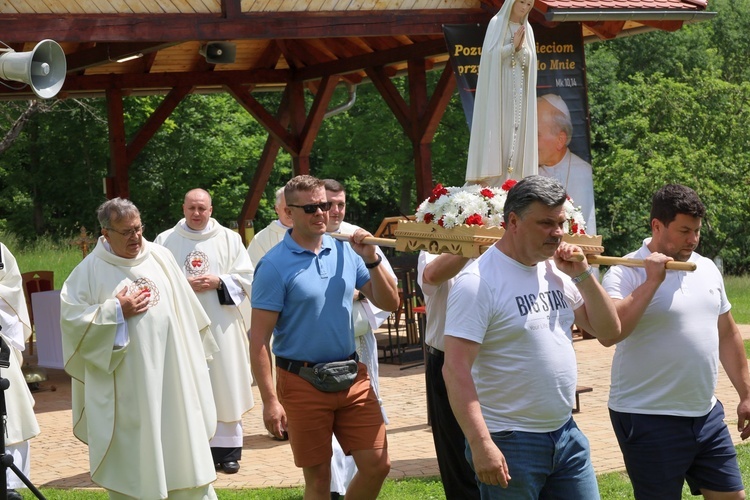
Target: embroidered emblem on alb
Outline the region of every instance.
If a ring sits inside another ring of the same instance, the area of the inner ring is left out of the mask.
[[[209,269],[209,257],[203,252],[195,250],[189,253],[186,257],[184,265],[186,271],[189,276],[201,276],[207,273]]]
[[[154,282],[147,278],[141,278],[137,279],[128,286],[128,295],[134,295],[142,291],[147,291],[150,295],[148,306],[150,308],[158,304],[160,297],[159,292]]]

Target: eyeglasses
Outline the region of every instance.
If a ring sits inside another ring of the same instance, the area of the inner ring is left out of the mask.
[[[326,212],[330,210],[332,206],[332,202],[326,202],[318,204],[297,205],[291,204],[286,205],[290,207],[302,208],[306,214],[312,214],[316,213],[319,208],[322,212]]]
[[[109,231],[112,231],[121,235],[127,238],[135,236],[139,234],[142,234],[145,228],[145,224],[140,225],[125,231],[120,231],[109,227],[105,228]]]

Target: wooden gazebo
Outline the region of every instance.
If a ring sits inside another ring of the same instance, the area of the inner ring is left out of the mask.
[[[0,40],[18,52],[31,50],[39,40],[53,39],[63,47],[67,61],[67,77],[58,97],[103,97],[107,100],[111,167],[107,183],[107,197],[129,197],[128,167],[183,98],[190,93],[227,91],[270,133],[239,218],[240,226],[254,216],[280,147],[291,155],[295,174],[309,172],[309,155],[336,85],[369,82],[374,84],[402,126],[413,147],[418,198],[425,198],[432,187],[430,144],[455,87],[441,25],[447,24],[487,23],[502,4],[501,0],[320,1],[306,0],[0,0]],[[601,40],[646,30],[677,30],[685,23],[710,18],[705,0],[536,0],[530,20],[543,27],[551,27],[560,22],[578,22],[586,40]],[[164,101],[133,137],[126,137],[122,96],[164,94]],[[237,50],[233,63],[211,64],[200,52],[207,42],[231,42]],[[271,90],[284,92],[279,110],[267,110],[253,97],[254,92]],[[0,99],[32,99],[31,90],[10,90],[0,86]],[[400,95],[390,78],[408,75],[408,102]],[[440,81],[431,96],[427,94],[426,71],[441,71]],[[305,89],[314,95],[313,105],[306,110],[304,97]]]

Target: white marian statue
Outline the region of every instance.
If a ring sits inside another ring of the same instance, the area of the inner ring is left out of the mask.
[[[499,12],[490,22],[483,44],[475,100],[466,175],[466,183],[478,183],[498,187],[507,179],[519,180],[530,175],[536,175],[538,171],[536,89],[537,77],[535,39],[528,18],[534,0],[506,0]]]

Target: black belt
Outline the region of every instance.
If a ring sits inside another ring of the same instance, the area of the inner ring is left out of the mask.
[[[432,355],[441,359],[445,358],[444,357],[444,352],[433,347],[429,345],[426,345],[425,348],[428,353]]]
[[[276,356],[276,366],[289,372],[293,374],[299,374],[301,368],[306,367],[314,367],[319,362],[298,361]],[[352,360],[359,361],[359,355],[355,352],[343,361]]]

